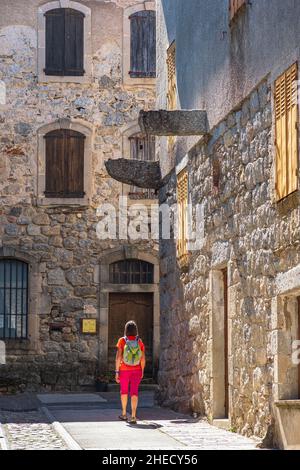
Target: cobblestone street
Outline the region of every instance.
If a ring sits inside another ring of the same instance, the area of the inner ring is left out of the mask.
[[[249,439],[233,433],[210,426],[206,421],[194,419],[189,416],[176,413],[170,410],[154,406],[152,393],[144,392],[141,397],[141,406],[139,410],[139,423],[135,426],[131,426],[118,420],[118,401],[119,397],[117,393],[102,394],[103,400],[99,403],[99,396],[95,394],[83,395],[81,400],[80,395],[51,395],[38,405],[43,406],[48,399],[47,408],[39,408],[34,411],[0,411],[0,419],[4,439],[0,439],[8,450],[65,450],[73,448],[72,442],[78,445],[77,449],[116,450],[136,450],[140,449],[151,450],[254,450],[258,444],[257,440]],[[2,399],[2,407],[6,400]]]
[[[0,412],[0,420],[4,432],[4,436],[6,441],[8,450],[67,450],[67,446],[63,439],[57,435],[51,423],[47,422],[47,419],[41,411],[34,411],[32,412]]]

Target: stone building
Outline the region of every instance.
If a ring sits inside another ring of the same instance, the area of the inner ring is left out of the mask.
[[[300,252],[298,92],[297,88],[300,32],[299,22],[300,4],[292,0],[253,1],[203,0],[157,0],[157,109],[162,111],[141,113],[140,124],[150,133],[156,135],[161,174],[160,203],[169,205],[171,212],[177,204],[178,239],[160,239],[161,351],[159,377],[161,403],[185,411],[193,411],[208,417],[210,421],[249,436],[254,435],[265,439],[264,443],[289,448],[300,444],[300,428],[299,401],[300,397],[299,340]],[[189,234],[189,224],[196,233],[196,242]],[[192,204],[191,217],[185,208]]]
[[[125,321],[132,318],[137,320],[148,351],[148,377],[155,375],[158,361],[159,341],[158,257],[156,244],[146,239],[100,239],[97,232],[100,217],[97,211],[105,202],[119,208],[119,196],[129,196],[128,206],[138,199],[146,204],[155,204],[156,194],[113,181],[105,171],[104,160],[122,157],[150,160],[156,157],[153,139],[141,134],[137,122],[139,111],[154,107],[155,90],[155,3],[147,0],[89,0],[81,1],[61,0],[46,2],[42,0],[0,0],[0,329],[1,351],[6,347],[6,365],[0,366],[0,391],[27,390],[71,390],[93,386],[96,377],[114,371],[115,340],[122,334]]]

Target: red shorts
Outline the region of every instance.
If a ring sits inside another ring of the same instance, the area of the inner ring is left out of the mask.
[[[138,396],[138,390],[140,383],[142,379],[142,370],[140,369],[136,369],[131,371],[129,370],[120,371],[119,377],[120,379],[120,389],[121,395],[128,395],[129,385],[130,383],[130,396]]]

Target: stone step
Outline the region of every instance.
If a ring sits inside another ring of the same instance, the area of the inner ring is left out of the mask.
[[[230,428],[230,423],[229,419],[214,419],[212,424],[216,427],[225,430],[229,430]]]

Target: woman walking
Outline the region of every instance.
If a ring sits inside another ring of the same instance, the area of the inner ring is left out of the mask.
[[[138,402],[138,391],[140,383],[144,375],[144,371],[146,362],[145,357],[145,347],[138,335],[138,329],[136,324],[134,321],[130,321],[125,324],[124,336],[118,340],[117,346],[116,363],[116,382],[120,383],[120,387],[122,410],[122,414],[118,417],[123,421],[127,421],[127,409],[129,385],[130,386],[131,408],[131,417],[128,421],[131,424],[136,424],[137,421],[136,414]]]

